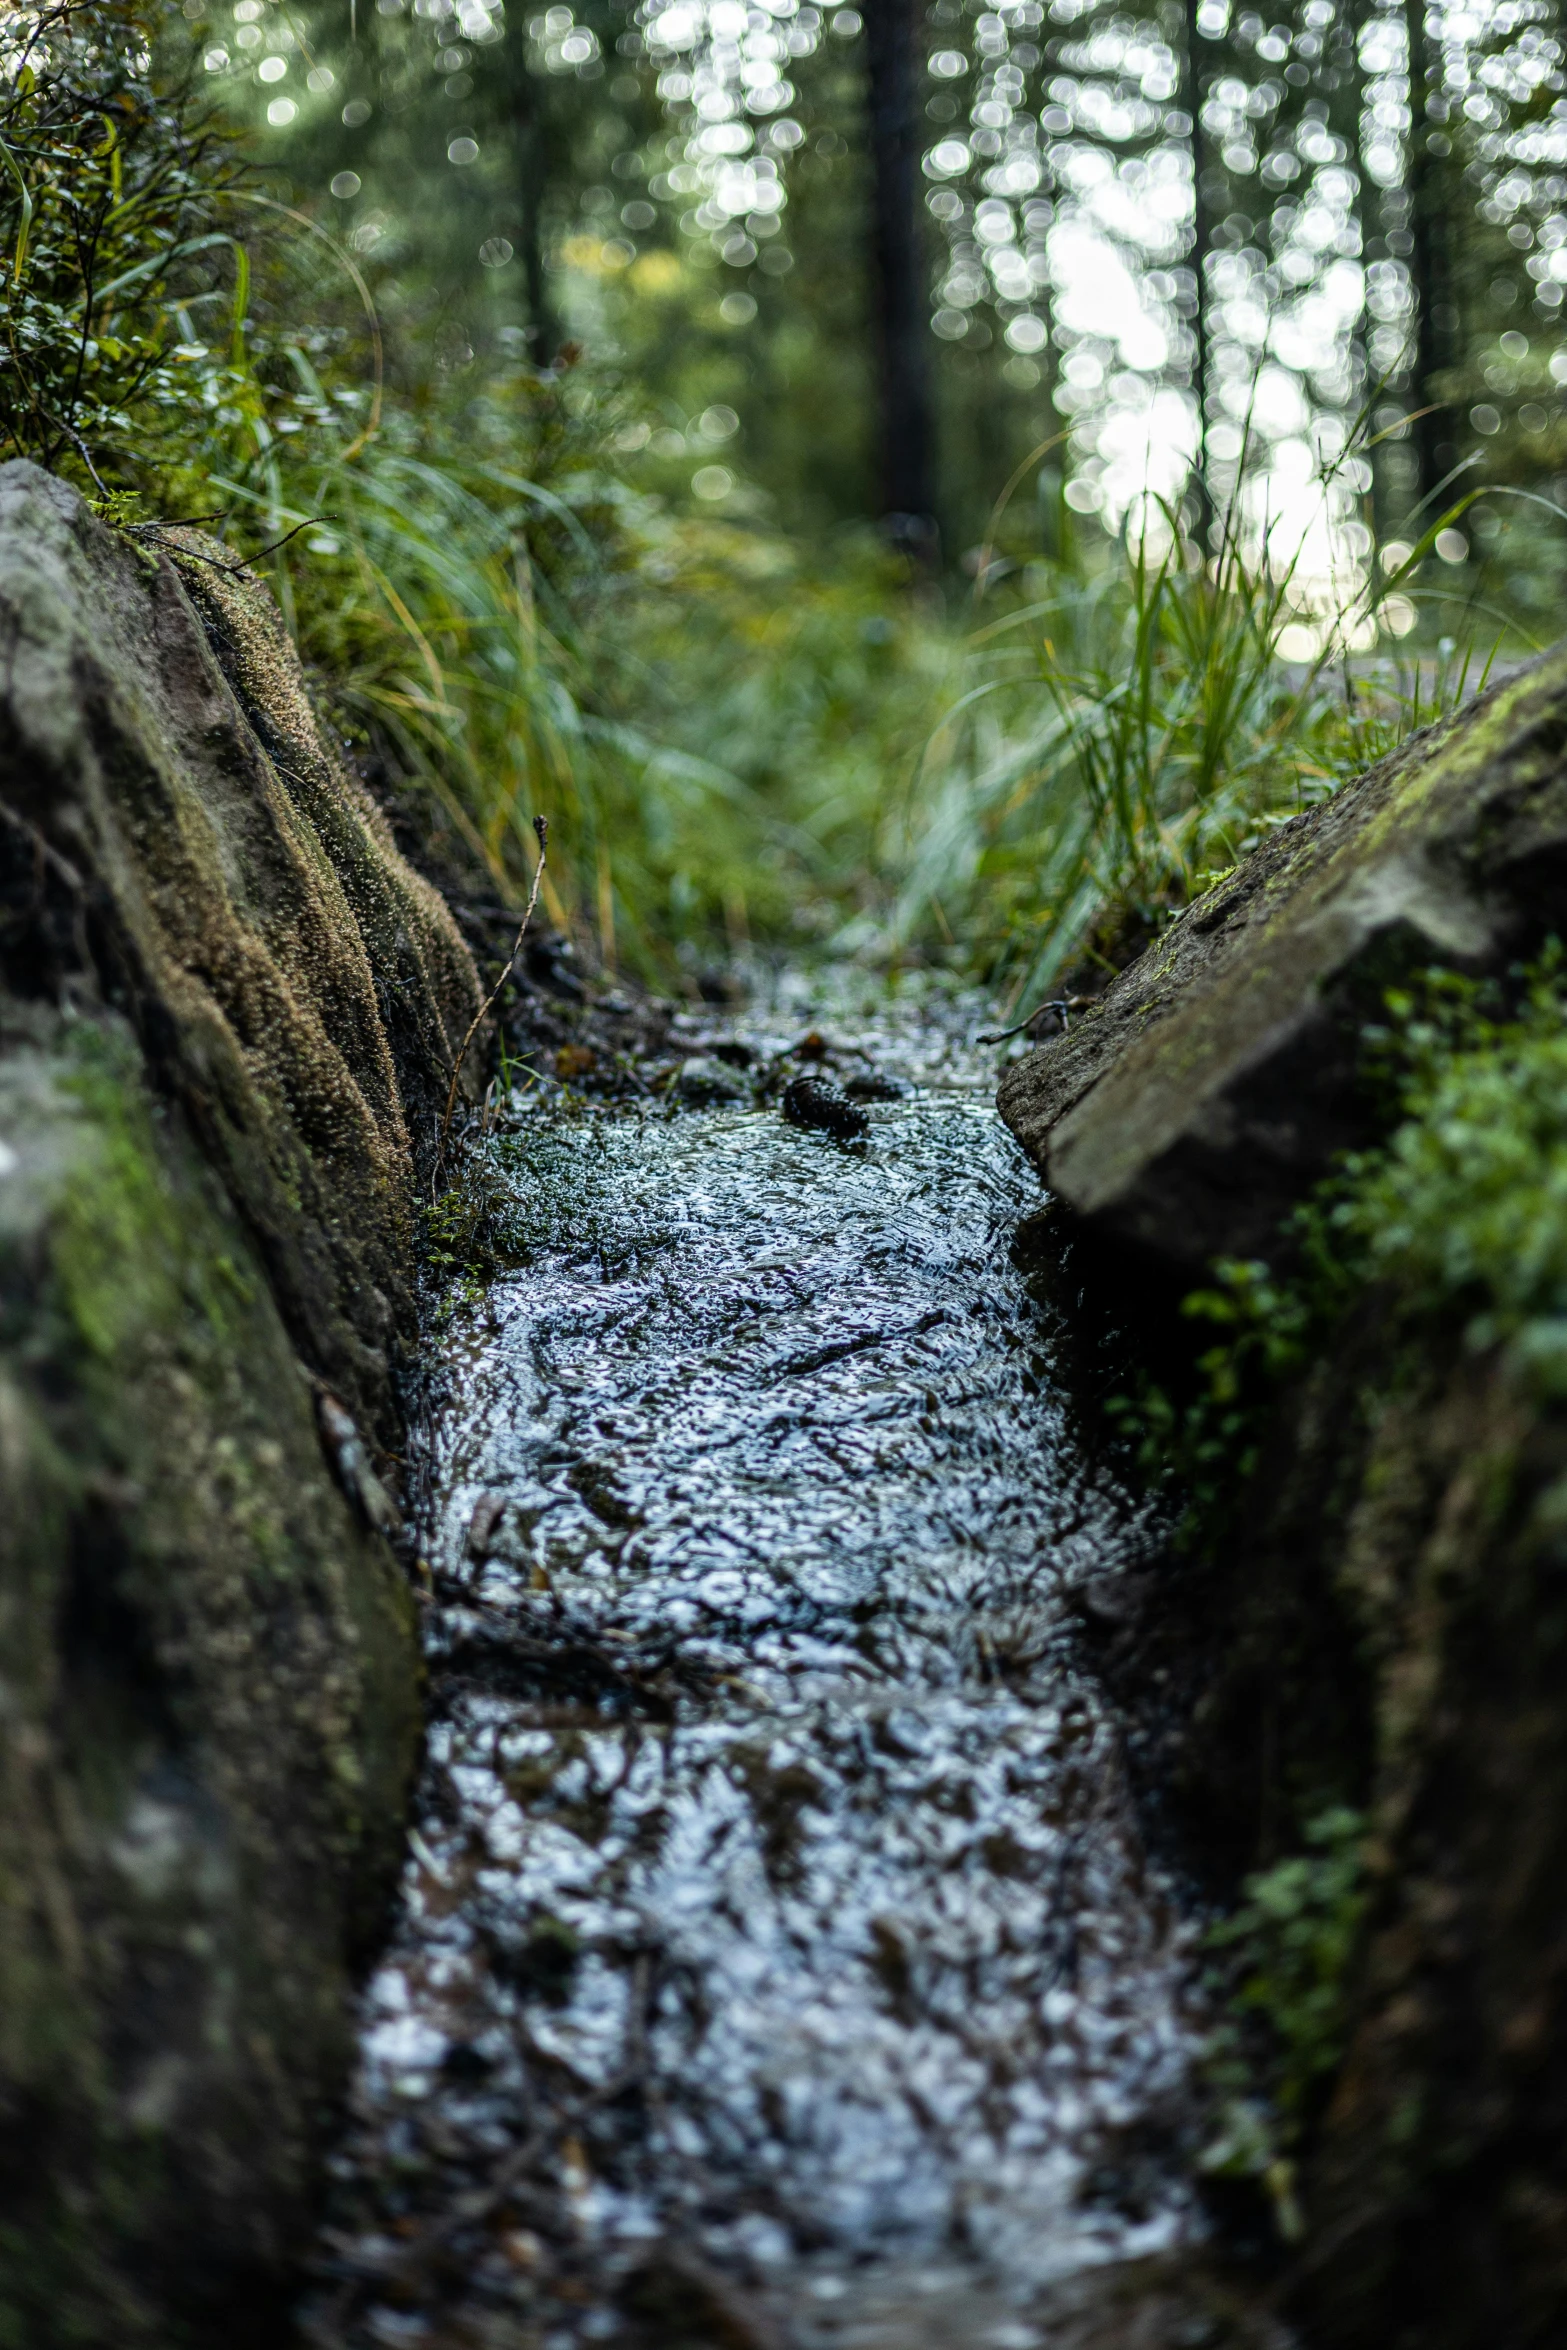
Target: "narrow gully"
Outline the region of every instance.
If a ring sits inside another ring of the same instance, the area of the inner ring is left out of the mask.
[[[1052,1323],[1010,1251],[1039,1185],[992,1111],[993,1060],[966,1043],[966,1007],[886,1003],[825,1018],[839,1069],[881,1072],[861,1143],[798,1129],[720,1062],[707,1106],[588,1109],[548,1087],[514,1095],[484,1161],[511,1234],[510,1263],[446,1325],[430,1437],[429,1742],[395,1932],[364,1998],[359,2068],[305,2333],[312,2343],[575,2350],[577,2345],[775,2345],[777,2350],[1025,2349],[1042,2340],[1041,2297],[1064,2279],[1198,2243],[1204,2226],[1192,2192],[1193,1930],[1139,1834],[1112,1710],[1078,1651],[1072,1593],[1147,1562],[1159,1529],[1076,1432]],[[776,1071],[809,1014],[784,998],[729,1024],[731,1058]]]

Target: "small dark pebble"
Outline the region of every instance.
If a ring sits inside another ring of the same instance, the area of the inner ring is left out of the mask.
[[[844,1091],[853,1100],[882,1102],[902,1099],[907,1089],[899,1080],[877,1073],[857,1075],[846,1081]]]
[[[844,1141],[861,1138],[867,1133],[869,1123],[863,1111],[833,1084],[815,1076],[803,1075],[794,1079],[784,1091],[781,1105],[784,1116],[797,1125],[822,1131]]]

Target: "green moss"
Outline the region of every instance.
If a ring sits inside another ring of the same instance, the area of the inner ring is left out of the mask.
[[[76,1039],[79,1067],[63,1080],[62,1091],[76,1100],[95,1130],[93,1149],[68,1182],[56,1216],[53,1259],[62,1299],[76,1334],[92,1354],[112,1362],[129,1338],[151,1325],[171,1325],[180,1312],[179,1228],[155,1152],[146,1105],[129,1090],[115,1053],[94,1029]]]
[[[302,2198],[319,2110],[346,2060],[349,1961],[371,1934],[394,1862],[417,1725],[411,1606],[393,1564],[333,1486],[317,1439],[308,1389],[239,1223],[173,1114],[149,1095],[127,1030],[13,1008],[0,1089],[17,1164],[0,1205],[7,1312],[0,1350],[0,1666],[8,1736],[0,1742],[0,2088],[39,2153],[33,2175],[8,2194],[0,2257],[0,2350],[114,2342],[128,2350],[170,2350],[184,2339],[182,2267],[261,2258]],[[205,2185],[214,2130],[246,2193]]]

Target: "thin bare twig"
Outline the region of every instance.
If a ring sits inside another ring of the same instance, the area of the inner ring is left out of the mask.
[[[98,472],[85,442],[69,421],[63,418],[57,420],[61,429],[73,445],[97,488],[106,501],[113,495]]]
[[[209,523],[230,520],[229,510],[214,510],[200,515],[187,517],[167,517],[154,521],[124,525],[127,536],[155,535],[167,529],[203,527]]]
[[[325,516],[311,516],[297,524],[282,536],[262,548],[253,556],[238,563],[228,563],[201,550],[182,545],[177,541],[163,538],[164,530],[189,526],[152,524],[133,526],[137,535],[151,537],[158,543],[166,543],[177,555],[202,562],[235,578],[255,580],[254,565],[286,544],[302,532],[330,519]]]
[[[1022,1021],[1000,1031],[981,1034],[976,1039],[977,1044],[986,1045],[999,1043],[1019,1034],[1032,1031],[1048,1012],[1055,1014],[1060,1024],[1060,1033],[1064,1035],[1068,1032],[1070,1011],[1081,1007],[1083,998],[1051,999],[1039,1005]]]
[[[443,1158],[453,1115],[463,1064],[474,1036],[490,1012],[511,974],[535,909],[546,864],[548,819],[540,814],[533,819],[533,826],[539,845],[539,856],[527,905],[510,954],[494,986],[470,1024],[454,1059],[451,1080],[438,1140],[437,1165]]]

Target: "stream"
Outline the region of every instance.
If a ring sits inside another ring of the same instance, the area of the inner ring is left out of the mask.
[[[1083,1658],[1075,1593],[1148,1563],[1159,1527],[1084,1445],[1063,1382],[1054,1314],[1030,1289],[1015,1236],[1044,1205],[1037,1179],[993,1113],[995,1054],[973,1046],[974,1006],[782,997],[727,1020],[688,1020],[682,1105],[593,1106],[521,1077],[485,1160],[510,1238],[502,1271],[448,1314],[425,1441],[429,1740],[394,1933],[364,1996],[359,2064],[305,2336],[311,2343],[574,2350],[578,2344],[769,2345],[781,2350],[1029,2350],[1060,2281],[1200,2243],[1205,2228],[1190,2185],[1195,1935],[1140,1835],[1112,1710]],[[789,1123],[760,1079],[825,1057],[828,1071],[861,1095],[869,1132],[852,1145]]]

